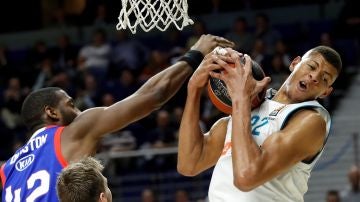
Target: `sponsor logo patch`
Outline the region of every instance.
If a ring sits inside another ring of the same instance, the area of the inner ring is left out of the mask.
[[[34,154],[29,154],[31,155],[28,155],[18,160],[15,165],[16,170],[21,171],[23,171],[24,170],[34,162],[35,156]]]
[[[269,114],[269,116],[277,116],[277,114],[287,105],[284,105],[276,109]]]

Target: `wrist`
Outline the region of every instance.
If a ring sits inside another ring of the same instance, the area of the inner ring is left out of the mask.
[[[190,50],[184,54],[178,61],[184,61],[195,71],[202,61],[204,57],[204,56],[200,51],[194,50]]]
[[[199,92],[197,91],[201,92],[203,88],[204,87],[201,87],[194,82],[190,81],[192,80],[190,79],[187,86],[188,92]]]
[[[197,86],[192,85],[188,85],[187,92],[188,99],[189,98],[196,99],[194,100],[200,99],[201,96],[203,91],[202,89],[197,87]]]
[[[247,106],[251,106],[251,98],[247,96],[242,96],[244,97],[236,97],[232,98],[232,106],[233,108],[237,108],[246,107],[247,109]]]

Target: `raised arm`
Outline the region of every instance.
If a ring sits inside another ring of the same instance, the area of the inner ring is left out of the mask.
[[[160,107],[176,93],[184,82],[191,74],[193,70],[186,61],[180,61],[157,74],[150,79],[137,91],[131,96],[108,107],[93,108],[85,111],[74,120],[74,122],[64,129],[64,133],[70,133],[63,138],[61,143],[68,144],[63,149],[63,153],[71,159],[74,153],[74,149],[79,149],[79,145],[85,151],[80,151],[74,156],[94,154],[99,138],[106,134],[120,129],[135,121],[139,120]],[[203,35],[191,49],[199,51],[203,54],[207,54],[217,46],[232,46],[233,43],[221,37],[209,35]]]
[[[320,151],[323,146],[326,134],[326,124],[324,119],[318,112],[308,109],[299,111],[292,116],[285,128],[270,135],[260,147],[254,140],[251,133],[251,94],[254,89],[259,89],[258,93],[269,81],[268,77],[258,82],[251,77],[250,57],[245,56],[246,60],[245,66],[240,66],[239,62],[235,62],[235,68],[229,67],[221,61],[216,61],[220,64],[222,64],[227,74],[218,74],[214,76],[222,78],[226,84],[230,95],[232,99],[232,154],[234,181],[235,186],[244,191],[249,191],[283,173],[296,164],[304,160],[310,160]]]
[[[179,173],[188,176],[193,176],[214,165],[220,156],[224,145],[227,122],[228,118],[221,119],[217,122],[214,125],[209,132],[204,135],[199,127],[200,113],[200,99],[202,92],[208,81],[209,77],[209,72],[220,68],[219,66],[213,63],[213,55],[208,54],[199,67],[194,73],[190,79],[188,85],[188,94],[179,132],[178,161],[177,168]]]
[[[317,112],[310,110],[304,110],[296,113],[289,121],[287,126],[282,130],[271,135],[266,139],[261,148],[252,140],[251,133],[244,132],[244,122],[236,126],[233,124],[234,129],[232,141],[235,141],[232,148],[234,180],[235,186],[244,191],[248,191],[253,189],[276,177],[285,172],[296,164],[302,161],[308,161],[314,158],[317,153],[320,152],[325,140],[326,130],[326,124],[324,119]],[[232,121],[239,120],[239,117]]]

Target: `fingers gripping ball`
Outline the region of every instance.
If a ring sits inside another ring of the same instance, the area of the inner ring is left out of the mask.
[[[227,114],[231,114],[232,112],[232,103],[231,98],[228,93],[227,88],[225,84],[222,80],[215,78],[210,77],[207,87],[208,93],[208,95],[211,101],[217,109]],[[259,81],[263,79],[265,76],[265,74],[263,70],[259,64],[254,61],[252,61],[252,74],[254,78],[254,79]],[[251,100],[251,105],[252,109],[256,108],[257,107],[261,104],[264,99],[265,95],[265,90],[261,92]],[[242,61],[240,62],[244,63],[246,58],[242,57]],[[231,63],[229,64],[233,67],[235,67],[235,65]],[[216,51],[215,54],[217,54]]]

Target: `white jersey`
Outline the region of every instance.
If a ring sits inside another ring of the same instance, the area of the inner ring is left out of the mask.
[[[308,163],[300,162],[291,168],[285,173],[248,192],[243,192],[235,187],[233,183],[233,170],[231,152],[231,142],[232,120],[230,116],[227,128],[226,137],[222,154],[217,163],[214,169],[209,189],[209,202],[255,202],[304,201],[303,197],[308,188],[307,183],[312,169],[324,150],[321,151],[312,162]],[[294,104],[283,104],[267,99],[258,108],[253,110],[251,114],[252,135],[259,147],[271,134],[284,128],[288,120],[292,114],[300,109],[309,108],[316,110],[322,115],[326,122],[326,139],[329,133],[331,123],[329,113],[316,101],[310,101]],[[270,94],[270,89],[267,94]]]

